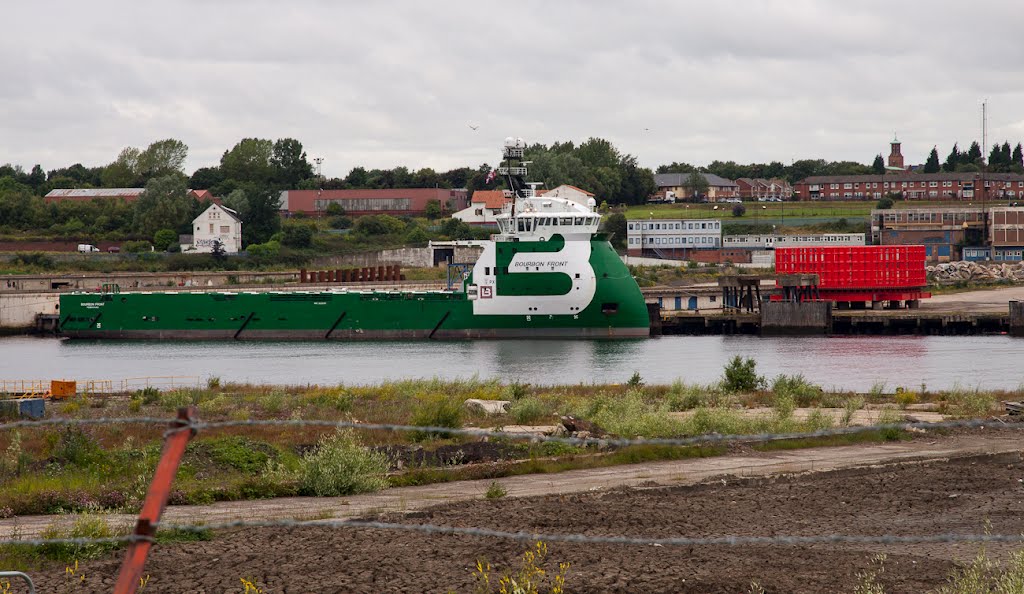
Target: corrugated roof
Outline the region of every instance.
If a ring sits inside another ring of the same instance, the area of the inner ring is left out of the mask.
[[[52,190],[46,194],[45,198],[85,198],[139,196],[144,190],[144,188],[90,188],[88,189],[56,189]]]
[[[655,183],[657,187],[679,187],[686,186],[691,173],[668,173],[664,174],[655,174]],[[704,177],[709,186],[718,187],[737,187],[736,183],[732,181],[710,173],[696,172]]]

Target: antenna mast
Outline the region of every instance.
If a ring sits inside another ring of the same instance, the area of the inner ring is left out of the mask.
[[[982,156],[984,159],[984,151],[989,150],[987,144],[987,99],[982,101]]]

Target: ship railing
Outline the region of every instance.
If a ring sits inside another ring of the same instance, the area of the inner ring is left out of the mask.
[[[498,172],[500,175],[504,175],[523,176],[527,175],[527,168],[522,166],[508,167],[503,166],[498,168]]]
[[[40,397],[49,393],[50,387],[50,382],[46,380],[0,380],[0,395],[12,397],[23,398]]]
[[[505,147],[503,153],[505,158],[520,158],[524,157],[524,153],[525,149],[517,147]]]

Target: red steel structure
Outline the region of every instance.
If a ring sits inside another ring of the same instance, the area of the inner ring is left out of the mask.
[[[780,247],[775,250],[777,274],[816,274],[819,278],[818,291],[822,300],[845,302],[859,301],[876,303],[884,301],[899,301],[916,302],[931,295],[922,291],[927,284],[925,267],[926,251],[923,245],[893,245],[883,246]]]

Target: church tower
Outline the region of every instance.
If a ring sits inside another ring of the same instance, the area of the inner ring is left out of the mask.
[[[904,162],[904,158],[901,152],[901,144],[894,134],[894,138],[891,144],[891,152],[888,158],[887,169],[893,170],[896,169],[903,170],[905,169]]]

